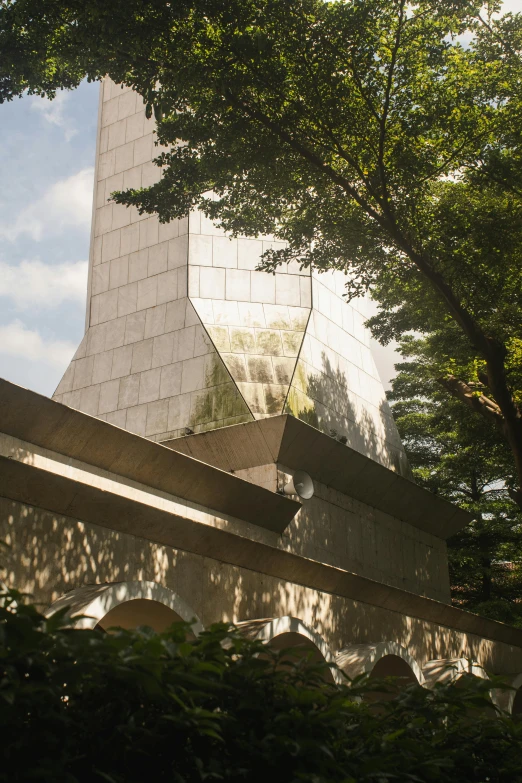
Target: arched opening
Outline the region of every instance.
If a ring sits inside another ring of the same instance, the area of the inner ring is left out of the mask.
[[[132,629],[142,626],[150,627],[158,633],[165,631],[172,623],[181,621],[184,619],[169,607],[157,601],[146,599],[133,599],[117,605],[113,608],[98,621],[97,627],[107,630],[113,627],[118,627],[126,629]]]
[[[142,626],[148,626],[159,632],[166,630],[172,623],[182,620],[191,624],[193,634],[197,636],[203,629],[201,622],[190,606],[179,596],[171,590],[155,582],[141,581],[85,585],[75,589],[53,603],[46,613],[48,617],[61,609],[66,608],[71,619],[76,627],[92,629],[98,627],[107,630],[113,627],[120,627],[130,629]]]
[[[385,678],[390,677],[397,678],[401,685],[418,684],[418,681],[409,663],[402,658],[396,655],[388,654],[379,659],[374,665],[370,673],[371,678]]]
[[[522,716],[522,685],[515,693],[511,711],[511,715],[517,715]]]
[[[330,683],[342,681],[342,677],[335,669],[328,666],[335,664],[335,659],[328,646],[321,636],[306,624],[297,618],[286,616],[285,617],[241,622],[236,625],[242,633],[249,638],[265,642],[272,649],[278,651],[292,648],[288,656],[282,659],[283,665],[285,659],[290,661],[305,657],[312,663],[319,663],[326,664],[323,674],[325,681]]]

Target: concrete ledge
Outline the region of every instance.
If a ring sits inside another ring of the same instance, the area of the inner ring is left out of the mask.
[[[447,539],[472,521],[471,515],[394,472],[298,419],[288,415],[282,415],[237,425],[163,442],[167,447],[201,460],[227,471],[245,469],[275,462],[295,470],[303,470],[322,483],[364,503],[387,513],[441,539]]]
[[[257,486],[213,466],[167,448],[4,380],[0,378],[0,431],[14,437],[122,476],[179,497],[279,533],[283,532],[300,508],[300,503]]]

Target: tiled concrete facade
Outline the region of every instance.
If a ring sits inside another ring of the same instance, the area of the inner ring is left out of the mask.
[[[146,119],[142,100],[135,92],[106,80],[103,86],[97,151],[94,220],[91,247],[86,334],[53,398],[133,432],[160,441],[183,434],[187,427],[196,432],[288,412],[337,437],[346,437],[348,445],[405,474],[408,467],[370,351],[361,303],[345,303],[343,275],[338,273],[316,274],[290,263],[273,275],[255,270],[262,252],[273,243],[259,239],[229,239],[199,212],[162,226],[155,216],[139,215],[136,209],[107,202],[113,191],[152,185],[161,174],[155,165],[154,122]]]

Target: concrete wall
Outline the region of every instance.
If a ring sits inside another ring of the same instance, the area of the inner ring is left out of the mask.
[[[48,605],[66,592],[85,584],[132,580],[145,580],[157,582],[174,591],[193,608],[205,626],[219,620],[238,621],[293,615],[309,625],[323,637],[334,652],[354,643],[396,642],[404,647],[422,665],[429,660],[473,657],[486,669],[501,673],[522,671],[522,650],[517,647],[467,634],[399,613],[310,588],[264,574],[262,562],[255,571],[153,543],[137,537],[66,517],[2,498],[0,502],[0,538],[11,546],[3,558],[8,583],[20,590],[32,593],[36,601]]]

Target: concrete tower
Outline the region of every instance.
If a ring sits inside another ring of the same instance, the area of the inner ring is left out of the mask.
[[[153,121],[146,119],[142,100],[136,93],[107,79],[102,86],[98,127],[94,201],[85,336],[54,395],[54,399],[147,438],[161,442],[184,435],[186,428],[199,432],[286,413],[346,441],[349,446],[400,473],[408,474],[407,461],[369,348],[369,335],[364,326],[364,302],[346,303],[343,298],[345,279],[341,273],[318,274],[289,263],[273,275],[255,271],[261,254],[268,246],[278,246],[267,239],[230,239],[199,212],[162,226],[156,216],[139,215],[136,209],[107,202],[112,191],[152,185],[162,174],[152,161],[157,154]]]

